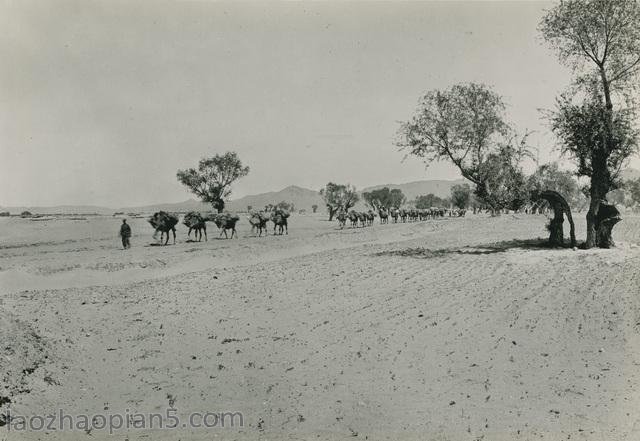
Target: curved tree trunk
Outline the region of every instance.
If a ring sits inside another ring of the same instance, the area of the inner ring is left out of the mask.
[[[564,232],[563,227],[564,219],[564,215],[566,215],[570,225],[570,233],[571,247],[576,247],[575,226],[572,217],[570,208],[564,197],[557,192],[548,190],[546,190],[534,195],[534,198],[539,199],[543,199],[549,202],[554,212],[554,216],[549,225],[550,236],[549,241],[550,246],[564,246]]]

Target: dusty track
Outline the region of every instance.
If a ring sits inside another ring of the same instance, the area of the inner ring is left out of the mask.
[[[289,237],[250,238],[166,247],[136,247],[129,253],[116,249],[109,236],[28,247],[28,234],[23,241],[1,251],[5,281],[40,272],[41,283],[55,282],[65,289],[17,291],[6,283],[2,307],[40,336],[52,357],[31,374],[31,392],[14,397],[13,410],[23,413],[47,413],[62,407],[66,413],[163,412],[172,403],[182,416],[192,411],[240,410],[245,416],[245,429],[119,431],[114,439],[347,439],[486,440],[541,439],[640,440],[638,380],[640,373],[640,259],[638,219],[627,219],[616,233],[621,246],[613,251],[542,250],[525,241],[537,228],[544,235],[543,218],[506,216],[500,219],[468,218],[340,231],[316,218],[298,218]],[[11,438],[100,439],[107,434],[94,430],[89,438],[85,432],[11,434]],[[98,279],[100,286],[85,287]]]

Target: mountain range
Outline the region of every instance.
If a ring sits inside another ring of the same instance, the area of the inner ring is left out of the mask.
[[[115,212],[132,213],[148,213],[162,210],[170,212],[211,211],[211,206],[194,199],[189,199],[182,202],[155,204],[140,206],[113,208],[97,206],[83,206],[65,205],[46,207],[37,206],[9,207],[0,207],[0,212],[7,211],[13,214],[19,214],[24,211],[41,214],[92,214],[109,215]],[[282,201],[293,203],[297,210],[304,209],[310,212],[313,205],[318,205],[320,211],[325,210],[325,205],[318,191],[291,185],[281,190],[246,196],[227,202],[226,210],[233,211],[245,211],[249,206],[259,209],[269,204],[276,204]],[[409,201],[419,195],[432,193],[440,197],[445,197],[449,195],[451,186],[465,182],[461,180],[446,181],[442,180],[425,180],[402,184],[396,184],[378,185],[365,188],[362,192],[369,191],[387,186],[392,189],[397,188],[401,189]],[[362,200],[356,207],[364,207]]]
[[[210,211],[212,206],[193,199],[189,199],[181,202],[156,204],[141,206],[114,208],[86,205],[64,205],[48,207],[0,207],[0,212],[9,212],[13,214],[19,214],[24,211],[41,214],[91,214],[110,215],[115,212],[132,213],[150,213],[162,210],[170,212]],[[225,209],[231,211],[245,211],[250,206],[258,210],[269,204],[276,204],[282,201],[294,204],[296,210],[304,209],[310,212],[313,205],[318,205],[320,211],[324,211],[325,205],[318,191],[291,185],[281,190],[246,196],[235,200],[228,201]],[[424,180],[401,184],[381,184],[362,189],[361,193],[385,187],[402,190],[408,201],[415,199],[417,196],[431,193],[441,198],[448,197],[452,186],[467,183],[467,180]],[[623,179],[636,179],[640,177],[640,171],[635,169],[626,169],[623,173]],[[364,209],[362,197],[355,209]]]

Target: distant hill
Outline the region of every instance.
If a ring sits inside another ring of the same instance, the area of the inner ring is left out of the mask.
[[[64,205],[57,206],[46,207],[36,206],[24,206],[4,207],[0,207],[0,212],[8,211],[12,214],[19,214],[25,211],[29,211],[33,214],[81,214],[88,215],[92,214],[103,215],[108,215],[112,214],[114,210],[110,208],[98,206],[86,206]]]
[[[224,210],[233,211],[246,211],[249,205],[256,209],[261,209],[270,204],[276,204],[282,201],[293,203],[297,210],[302,209],[311,210],[312,205],[316,204],[320,207],[324,206],[322,199],[317,191],[311,190],[296,186],[290,186],[281,190],[254,195],[250,195],[234,200],[228,201]],[[212,211],[211,205],[203,203],[194,199],[190,199],[182,202],[120,208],[115,211],[142,213],[148,213],[162,210],[170,212],[207,211]]]
[[[203,203],[194,199],[189,199],[181,202],[171,203],[156,204],[141,206],[127,207],[119,208],[116,210],[112,210],[113,213],[114,211],[128,213],[151,213],[159,211],[174,212],[205,211],[211,211],[211,205]]]
[[[246,196],[236,200],[229,201],[227,205],[230,211],[238,211],[247,210],[247,206],[251,206],[255,209],[260,209],[269,204],[276,204],[282,201],[293,203],[296,210],[304,209],[310,212],[313,205],[318,205],[319,209],[324,209],[324,202],[318,191],[308,189],[292,185],[276,192],[271,192],[255,195]]]

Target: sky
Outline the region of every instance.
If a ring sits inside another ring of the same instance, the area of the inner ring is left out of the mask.
[[[428,90],[446,88],[456,83],[472,81],[489,84],[507,101],[507,118],[520,130],[534,130],[530,143],[539,149],[541,162],[558,159],[556,143],[538,109],[553,108],[555,97],[569,85],[572,76],[540,38],[536,26],[548,2],[491,2],[223,3],[200,1],[60,1],[10,0],[1,2],[0,79],[0,206],[25,205],[87,204],[117,207],[180,201],[193,197],[176,180],[176,170],[196,166],[200,158],[232,150],[252,171],[233,186],[232,198],[281,189],[291,184],[318,190],[329,181],[352,184],[359,188],[377,184],[460,178],[456,170],[446,163],[426,164],[399,151],[393,141],[400,122],[411,118],[419,97]]]

